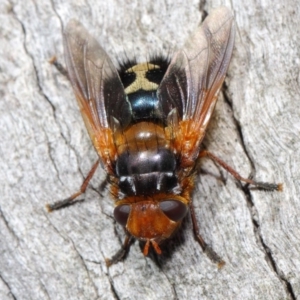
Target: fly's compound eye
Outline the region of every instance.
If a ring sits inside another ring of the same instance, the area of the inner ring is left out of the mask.
[[[182,219],[183,219],[187,212],[187,205],[177,200],[166,200],[159,203],[160,208],[167,217],[173,221],[176,222]]]
[[[124,204],[125,205],[120,205],[115,208],[114,211],[114,217],[115,219],[120,225],[125,226],[126,226],[130,211],[131,208],[130,205]]]

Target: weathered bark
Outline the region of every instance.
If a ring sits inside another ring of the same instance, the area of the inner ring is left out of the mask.
[[[210,11],[221,3],[214,1],[200,7],[197,1],[170,0],[164,1],[71,1],[67,4],[57,1],[11,1],[1,0],[0,5],[1,18],[0,25],[0,87],[1,91],[0,112],[1,189],[0,208],[0,299],[238,299],[295,299],[300,297],[300,222],[299,215],[300,205],[299,188],[300,140],[299,61],[300,54],[299,1],[248,1],[244,4],[235,0],[221,4],[231,5],[236,14],[237,32],[234,54],[223,93],[218,104],[204,143],[205,147],[221,158],[245,176],[252,174],[258,181],[284,182],[284,191],[269,193],[245,188],[227,173],[211,162],[204,160],[194,196],[194,201],[202,235],[228,263],[220,271],[203,253],[193,236],[189,218],[178,235],[164,246],[164,255],[156,259],[142,257],[137,241],[132,247],[127,259],[107,269],[104,260],[118,250],[124,237],[123,231],[112,219],[113,204],[108,194],[101,196],[97,189],[105,174],[99,169],[85,196],[86,201],[48,215],[44,205],[68,196],[78,188],[97,156],[88,137],[69,83],[48,61],[54,54],[63,63],[62,28],[70,18],[78,19],[88,27],[112,57],[138,56],[145,57],[158,49],[166,52],[180,46],[204,16],[200,10]]]

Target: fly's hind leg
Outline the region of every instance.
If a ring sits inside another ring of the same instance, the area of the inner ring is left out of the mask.
[[[61,74],[67,77],[68,77],[68,73],[67,71],[61,63],[59,62],[58,61],[56,57],[57,56],[52,56],[54,57],[50,58],[49,63],[53,64]]]
[[[100,161],[99,158],[94,165],[92,167],[87,176],[83,182],[79,190],[80,191],[78,191],[69,197],[63,200],[60,200],[51,204],[46,204],[46,209],[47,207],[48,212],[53,212],[51,211],[55,210],[74,204],[77,202],[76,198],[85,192],[86,189],[98,166]]]

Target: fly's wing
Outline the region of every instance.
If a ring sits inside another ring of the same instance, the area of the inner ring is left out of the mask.
[[[131,120],[131,115],[130,106],[128,102],[120,79],[118,73],[109,57],[103,49],[98,43],[87,31],[79,21],[71,20],[67,25],[64,34],[64,42],[65,58],[68,74],[70,80],[84,120],[91,139],[101,159],[103,166],[107,172],[112,173],[112,166],[116,156],[116,151],[113,139],[113,128],[117,125],[126,127]]]
[[[177,52],[173,58],[158,90],[158,95],[164,116],[168,118],[169,132],[171,132],[175,148],[181,156],[181,167],[187,167],[192,166],[197,158],[200,150],[200,144],[204,136],[205,131],[215,106],[219,92],[225,77],[231,57],[234,43],[234,18],[232,13],[228,8],[222,7],[213,11],[205,20],[202,25],[187,42],[182,50]]]

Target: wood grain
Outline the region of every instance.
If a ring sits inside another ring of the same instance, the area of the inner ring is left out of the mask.
[[[13,1],[1,0],[0,5],[0,95],[0,180],[1,186],[0,211],[0,299],[271,299],[300,299],[300,220],[299,216],[300,206],[300,103],[299,99],[300,5],[298,0],[275,1],[211,1],[208,6],[192,0],[140,1],[56,1]],[[112,217],[113,205],[108,194],[101,195],[97,189],[105,174],[99,169],[85,196],[86,201],[48,215],[45,204],[68,196],[77,190],[96,157],[76,104],[69,82],[48,61],[54,54],[63,63],[62,28],[71,17],[80,20],[98,39],[101,44],[112,57],[147,57],[154,51],[170,52],[181,46],[206,13],[221,5],[231,7],[236,14],[237,34],[233,57],[224,88],[205,139],[204,146],[247,177],[252,173],[257,181],[284,182],[284,192],[268,193],[243,187],[228,174],[210,161],[203,160],[194,198],[197,216],[203,237],[228,263],[220,270],[205,256],[193,237],[189,218],[177,236],[163,247],[164,253],[161,257],[143,257],[137,241],[132,247],[127,259],[107,269],[104,260],[118,250],[124,237],[122,229],[116,225]]]

